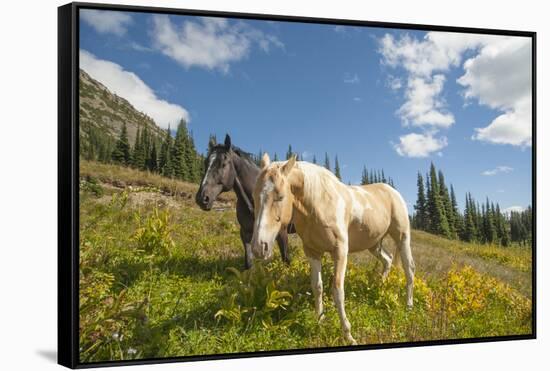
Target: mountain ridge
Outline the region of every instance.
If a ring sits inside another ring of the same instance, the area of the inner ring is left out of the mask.
[[[160,142],[166,131],[158,126],[153,119],[146,114],[138,110],[126,99],[115,94],[104,85],[92,77],[84,70],[80,68],[79,77],[79,118],[80,154],[91,160],[102,159],[110,154],[121,131],[123,124],[126,123],[129,143],[133,146],[139,128],[142,132],[145,126],[156,142]]]

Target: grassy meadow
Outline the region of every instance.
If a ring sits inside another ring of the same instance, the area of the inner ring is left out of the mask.
[[[136,359],[346,345],[342,339],[338,317],[330,293],[332,262],[326,257],[323,267],[325,318],[321,323],[316,320],[309,280],[309,270],[298,236],[290,237],[292,264],[286,267],[280,260],[277,248],[274,260],[267,264],[256,264],[251,271],[243,271],[243,251],[233,205],[235,195],[226,193],[210,212],[201,211],[194,203],[194,194],[198,186],[122,167],[81,161],[80,206],[80,362]],[[346,279],[346,307],[353,335],[360,344],[366,344],[524,334],[531,334],[531,250],[527,248],[477,245],[447,240],[416,230],[412,234],[413,252],[417,267],[413,310],[406,310],[404,273],[395,265],[386,283],[380,281],[381,267],[367,252],[351,256]]]

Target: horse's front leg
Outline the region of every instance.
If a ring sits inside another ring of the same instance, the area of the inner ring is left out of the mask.
[[[352,345],[357,345],[356,341],[351,334],[351,326],[345,311],[345,302],[344,283],[347,264],[348,247],[347,243],[338,246],[333,253],[334,267],[334,275],[332,291],[333,291],[333,299],[338,312],[343,333],[345,340]]]
[[[311,285],[314,297],[315,305],[315,310],[318,320],[320,321],[324,318],[323,309],[323,285],[321,271],[322,265],[321,258],[307,256],[310,264],[310,271]]]
[[[288,234],[286,230],[286,228],[282,228],[276,238],[278,243],[281,255],[281,257],[284,263],[289,264],[290,260],[288,248]]]
[[[240,234],[241,240],[243,244],[244,248],[245,268],[247,270],[251,268],[253,259],[251,244],[252,235],[241,227]]]

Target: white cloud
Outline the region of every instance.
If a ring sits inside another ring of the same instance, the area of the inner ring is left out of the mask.
[[[157,97],[152,89],[143,82],[137,75],[132,72],[124,70],[120,65],[110,61],[99,59],[88,51],[80,49],[80,67],[97,80],[106,86],[109,90],[126,99],[137,109],[147,114],[161,127],[167,128],[169,124],[173,125],[182,118],[189,122],[189,115],[186,109],[179,105],[170,103]]]
[[[167,15],[157,15],[153,18],[153,26],[152,35],[154,44],[162,53],[171,58],[186,68],[196,66],[212,70],[217,69],[225,73],[229,71],[230,64],[246,58],[249,54],[252,47],[256,44],[263,52],[269,52],[272,47],[284,48],[284,44],[275,36],[266,34],[241,22],[231,24],[224,18],[201,18],[198,22],[186,21],[179,25],[175,25]]]
[[[359,102],[363,100],[359,97],[355,97],[352,99],[356,102]]]
[[[406,75],[405,102],[397,112],[404,124],[420,127],[433,134],[438,130],[452,126],[455,120],[453,114],[446,109],[445,101],[442,97],[446,74],[452,67],[462,67],[465,73],[456,82],[464,87],[463,95],[465,100],[477,100],[479,104],[488,106],[500,112],[498,116],[484,127],[475,129],[472,138],[493,143],[526,146],[531,145],[531,46],[529,38],[488,35],[435,32],[428,32],[423,39],[414,38],[407,34],[399,38],[387,34],[379,40],[379,51],[382,57],[381,63],[392,68],[404,68]],[[460,66],[468,50],[473,56]]]
[[[405,126],[410,125],[419,127],[428,126],[447,128],[451,126],[455,121],[453,115],[444,108],[445,104],[440,95],[445,79],[444,75],[438,74],[430,78],[413,77],[408,80],[406,95],[406,101],[397,112],[400,116]]]
[[[512,207],[505,208],[502,212],[507,215],[510,215],[511,212],[521,212],[525,210],[526,210],[526,208],[521,206],[510,206]]]
[[[131,41],[128,45],[129,48],[140,52],[152,52],[153,50],[152,48],[145,46],[134,41]]]
[[[421,41],[406,34],[399,39],[395,39],[392,35],[386,34],[380,41],[379,51],[382,56],[382,64],[395,68],[400,67],[404,68],[407,73],[407,83],[405,91],[405,102],[397,112],[403,123],[421,127],[424,126],[449,127],[455,123],[454,116],[445,109],[445,103],[441,96],[445,81],[444,72],[448,71],[450,67],[459,65],[464,51],[476,47],[484,40],[484,36],[468,34],[433,32],[429,32]]]
[[[469,59],[464,63],[465,74],[456,81],[465,87],[464,95],[466,99],[476,100],[481,104],[502,112],[485,127],[476,129],[472,139],[501,144],[509,144],[519,146],[530,146],[532,139],[532,100],[531,91],[532,81],[531,58],[531,42],[529,38],[503,38],[484,46],[476,56]]]
[[[490,170],[486,170],[481,173],[482,175],[487,176],[492,176],[496,175],[500,173],[508,173],[513,171],[514,170],[512,167],[506,166],[498,166],[495,168]]]
[[[450,67],[459,65],[462,59],[462,53],[469,49],[474,49],[494,38],[499,38],[499,36],[495,36],[472,34],[437,32],[428,32],[425,37],[421,40],[412,37],[407,34],[396,40],[392,35],[388,34],[381,38],[379,51],[382,55],[382,63],[394,67],[402,66],[411,75],[423,77],[430,77],[435,71],[443,72],[448,71]]]
[[[128,14],[123,12],[116,11],[85,9],[80,9],[80,19],[95,29],[97,33],[108,34],[110,33],[118,36],[122,36],[126,34],[127,28],[132,22],[132,17]]]
[[[476,128],[474,133],[471,138],[475,140],[485,141],[497,144],[507,144],[524,147],[532,145],[532,116],[531,101],[524,105],[520,104],[495,118],[488,126],[481,128]]]
[[[312,153],[310,153],[310,152],[306,150],[301,153],[301,158],[305,160],[311,157],[312,157]]]
[[[402,88],[402,83],[401,79],[390,74],[389,74],[387,79],[386,84],[390,89],[394,90],[398,90]]]
[[[358,84],[360,83],[360,79],[358,75],[356,74],[350,75],[352,74],[346,74],[343,81],[347,84]]]
[[[406,157],[420,158],[427,157],[431,154],[438,151],[447,146],[447,138],[445,137],[435,138],[432,134],[426,133],[427,134],[410,133],[399,138],[400,142],[397,144],[393,144],[395,149],[399,155]]]

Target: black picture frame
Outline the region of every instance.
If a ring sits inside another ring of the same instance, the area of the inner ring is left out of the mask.
[[[536,150],[537,146],[536,125],[537,118],[536,103],[536,83],[537,79],[536,58],[536,32],[478,28],[453,27],[449,26],[322,18],[185,9],[87,3],[76,2],[58,7],[58,319],[58,363],[69,368],[80,368],[209,360],[332,352],[424,346],[536,339],[537,320],[536,285],[537,258],[536,227],[537,210],[536,197]],[[78,90],[79,68],[79,9],[119,10],[123,11],[247,19],[339,25],[364,26],[383,28],[519,36],[531,38],[532,42],[532,198],[533,217],[532,230],[533,239],[532,252],[532,334],[462,339],[446,339],[427,341],[318,348],[206,355],[124,361],[114,361],[83,363],[79,361],[79,225],[79,130],[79,101]]]

